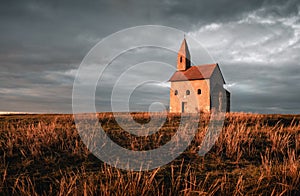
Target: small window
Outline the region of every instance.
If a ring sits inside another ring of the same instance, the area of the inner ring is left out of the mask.
[[[178,95],[178,91],[176,89],[174,94],[177,95]]]
[[[182,61],[182,56],[180,56],[180,64]]]
[[[201,89],[198,89],[197,92],[197,94],[201,94]]]
[[[186,92],[186,95],[190,95],[190,91],[188,89]]]

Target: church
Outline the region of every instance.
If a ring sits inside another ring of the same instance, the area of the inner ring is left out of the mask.
[[[209,112],[213,110],[219,112],[230,112],[230,92],[226,90],[223,86],[225,83],[225,81],[219,66],[217,63],[213,64],[209,64],[192,66],[190,59],[190,54],[187,43],[185,37],[178,52],[177,59],[177,71],[173,74],[169,80],[171,82],[170,95],[170,106],[169,108],[171,113],[186,113]]]

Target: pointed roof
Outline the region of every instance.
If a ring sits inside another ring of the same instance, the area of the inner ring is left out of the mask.
[[[190,57],[190,55],[187,43],[185,38],[184,38],[181,45],[179,52],[179,53],[184,55],[185,57],[189,59]]]
[[[211,78],[212,75],[215,69],[219,67],[217,63],[213,64],[208,64],[204,65],[192,66],[188,69],[185,71],[176,71],[172,76],[169,81],[171,82],[175,81],[179,81],[196,80],[207,79]]]

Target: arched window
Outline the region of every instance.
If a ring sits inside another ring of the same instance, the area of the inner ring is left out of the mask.
[[[190,90],[186,90],[186,95],[190,95]]]
[[[174,94],[177,95],[178,95],[178,91],[176,89]]]
[[[201,94],[201,89],[198,89],[197,92],[197,94]]]
[[[182,56],[180,56],[180,64],[182,61]]]

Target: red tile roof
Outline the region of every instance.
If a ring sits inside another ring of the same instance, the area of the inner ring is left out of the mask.
[[[176,71],[172,76],[169,81],[180,81],[193,80],[208,79],[211,77],[214,70],[217,66],[217,64],[206,64],[208,65],[204,65],[192,66],[188,69],[184,71]]]

